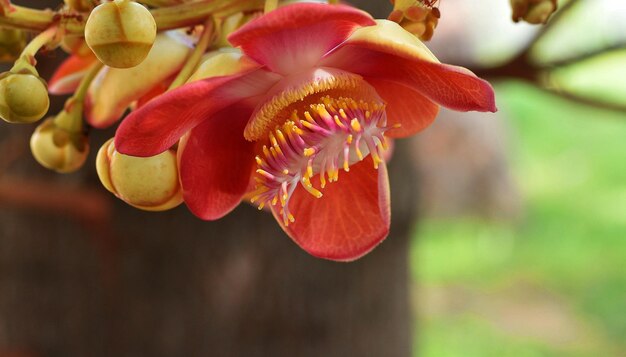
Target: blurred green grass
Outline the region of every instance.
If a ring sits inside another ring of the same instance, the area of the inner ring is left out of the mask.
[[[524,216],[516,223],[489,222],[471,218],[422,221],[415,235],[411,253],[417,321],[414,353],[419,356],[626,356],[626,206],[626,116],[576,105],[521,83],[507,82],[496,87],[500,109],[512,132],[511,165],[524,199]]]

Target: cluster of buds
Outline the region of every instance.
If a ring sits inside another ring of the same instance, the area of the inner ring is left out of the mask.
[[[532,24],[545,24],[553,13],[557,10],[557,0],[510,0],[512,11],[512,18],[514,22],[518,22],[522,20]]]
[[[82,168],[89,154],[89,132],[94,128],[106,128],[118,122],[126,110],[139,108],[155,97],[188,81],[201,62],[211,56],[208,50],[230,47],[227,36],[263,12],[264,1],[250,0],[234,5],[228,0],[219,0],[208,4],[193,0],[111,0],[64,0],[65,6],[56,12],[28,9],[0,1],[0,61],[16,61],[12,69],[0,75],[0,118],[9,123],[33,124],[45,117],[50,105],[49,94],[58,95],[72,94],[61,112],[46,119],[37,127],[31,137],[30,145],[33,156],[42,166],[60,173],[70,173]],[[174,208],[182,202],[182,192],[178,177],[177,145],[161,154],[151,157],[132,157],[116,152],[112,138],[99,150],[96,162],[98,174],[104,187],[126,203],[141,209],[153,211]],[[57,69],[49,83],[37,73],[35,56],[42,49],[50,50],[58,46],[71,56]],[[27,42],[30,24],[53,13],[46,29]],[[156,22],[154,13],[160,14],[161,24]],[[277,6],[281,3],[270,1]]]
[[[389,16],[388,19],[401,25],[406,30],[410,32],[423,41],[427,41],[431,39],[440,18],[440,12],[437,6],[438,0],[391,0],[394,6],[393,10]]]

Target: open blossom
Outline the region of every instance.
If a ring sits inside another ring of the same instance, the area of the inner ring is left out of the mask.
[[[228,52],[209,58],[188,84],[158,97],[134,112],[121,123],[116,135],[116,148],[123,154],[146,157],[159,154],[177,143],[180,177],[185,203],[195,215],[208,220],[218,219],[232,210],[246,197],[261,207],[269,207],[279,224],[295,242],[312,255],[335,260],[353,260],[370,251],[387,236],[390,223],[388,179],[383,155],[389,138],[405,137],[419,132],[433,121],[440,105],[457,110],[495,111],[494,96],[491,86],[464,68],[441,64],[422,43],[395,23],[384,20],[376,21],[364,12],[350,7],[300,3],[283,7],[253,21],[231,35],[228,40],[242,52]]]

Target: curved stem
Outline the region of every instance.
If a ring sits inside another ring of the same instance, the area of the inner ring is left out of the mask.
[[[196,69],[201,60],[203,55],[211,44],[214,36],[214,26],[213,19],[209,18],[204,25],[205,26],[201,36],[193,52],[187,60],[184,66],[170,86],[168,90],[171,90],[184,84]]]
[[[53,39],[57,33],[58,28],[57,26],[53,26],[39,34],[29,42],[29,44],[25,47],[20,56],[11,69],[11,72],[18,72],[21,70],[26,69],[32,72],[37,73],[34,67],[36,64],[35,56],[39,50],[53,40]]]
[[[16,5],[12,5],[12,11],[5,14],[0,14],[0,25],[4,27],[36,31],[42,31],[51,26],[54,20],[55,12],[49,9],[45,10],[38,10]]]
[[[222,16],[227,15],[241,11],[248,11],[262,8],[263,4],[261,0],[207,0],[196,2],[183,4],[175,6],[159,8],[151,11],[157,24],[158,30],[165,30],[191,26],[199,24],[205,21],[207,17],[218,13]]]
[[[80,83],[78,88],[72,97],[66,101],[64,110],[55,119],[55,124],[71,132],[80,132],[83,126],[82,113],[83,115],[84,100],[90,85],[104,65],[98,61],[92,65],[92,66]]]
[[[100,61],[96,61],[92,66],[80,83],[72,98],[78,102],[83,102],[86,94],[91,83],[95,78],[99,72],[103,65]]]

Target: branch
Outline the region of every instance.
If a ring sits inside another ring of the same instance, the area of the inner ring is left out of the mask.
[[[226,15],[242,11],[259,10],[263,8],[263,0],[254,1],[246,0],[205,0],[196,2],[184,3],[178,5],[158,8],[150,10],[160,31],[203,24],[207,17],[215,14]],[[13,5],[14,10],[7,14],[0,14],[0,26],[33,31],[43,31],[59,21],[69,34],[83,35],[86,17],[74,14],[66,14],[48,9],[44,10],[39,10]]]
[[[551,94],[574,103],[585,105],[593,108],[611,111],[621,113],[626,113],[626,104],[622,103],[614,103],[597,100],[561,90],[557,90],[544,87],[533,83],[539,88]]]
[[[626,42],[622,42],[614,44],[601,48],[586,52],[573,57],[568,58],[561,60],[550,62],[541,67],[548,68],[553,68],[564,67],[572,65],[595,57],[601,55],[615,51],[626,50]]]

